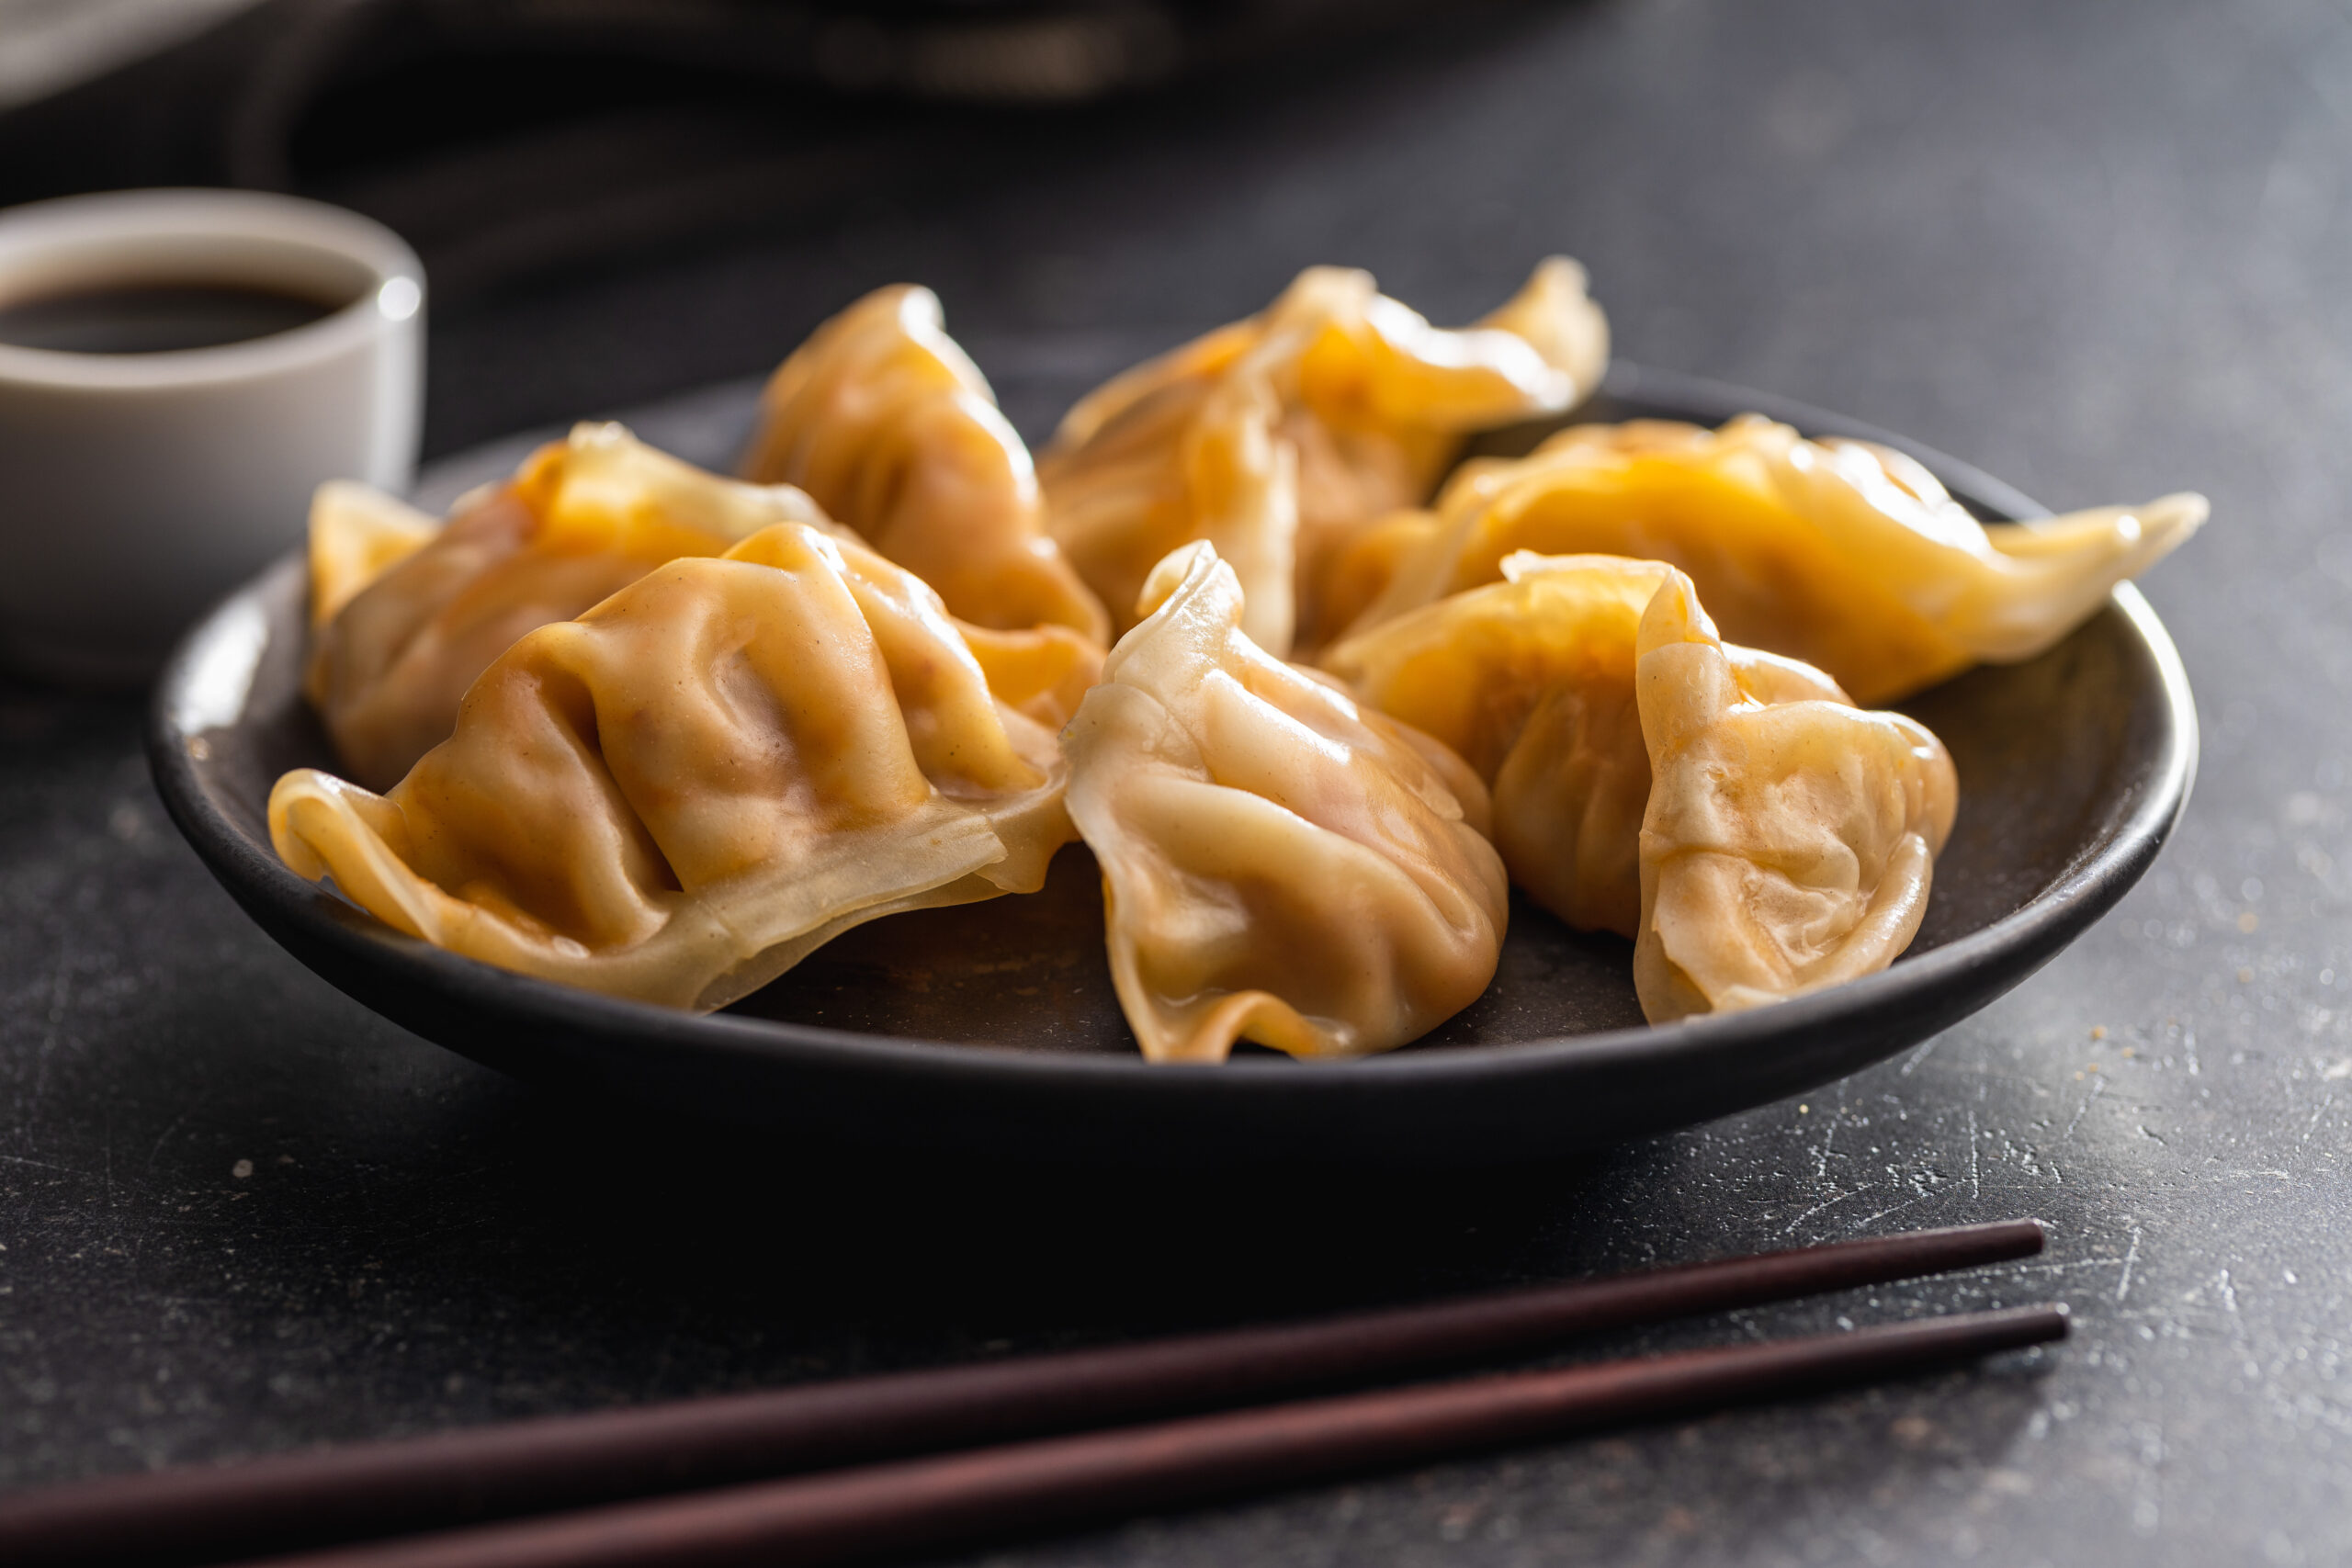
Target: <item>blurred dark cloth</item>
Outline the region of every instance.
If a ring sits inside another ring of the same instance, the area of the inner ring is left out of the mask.
[[[1184,87],[1381,30],[1428,6],[1424,0],[1064,0],[1058,4],[936,0],[865,5],[796,0],[266,0],[198,36],[0,118],[0,205],[92,189],[162,185],[220,185],[296,192],[348,206],[388,221],[419,248],[445,303],[694,240],[711,242],[810,220],[854,188],[905,185],[955,166],[963,149],[1080,106]]]
[[[190,184],[284,190],[343,205],[385,221],[418,249],[431,283],[427,455],[592,407],[609,407],[757,367],[845,299],[827,294],[777,315],[768,288],[732,295],[759,318],[644,332],[627,347],[571,334],[552,355],[534,339],[538,301],[596,281],[906,214],[1021,183],[1044,166],[1147,145],[1172,126],[1210,122],[1283,97],[1365,51],[1396,51],[1400,36],[1453,40],[1518,6],[1505,0],[1436,6],[1430,0],[930,0],[877,6],[775,0],[266,0],[205,33],[0,119],[0,204],[101,188]]]

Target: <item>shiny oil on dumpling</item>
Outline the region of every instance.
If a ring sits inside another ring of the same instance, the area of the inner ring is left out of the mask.
[[[1651,795],[1651,771],[1634,688],[1636,638],[1645,608],[1673,570],[1661,563],[1609,557],[1546,558],[1522,554],[1503,562],[1506,581],[1471,589],[1397,617],[1328,649],[1322,666],[1345,680],[1366,704],[1442,741],[1464,757],[1492,790],[1492,839],[1514,883],[1572,927],[1636,936],[1640,919],[1640,829]],[[1804,695],[1845,704],[1846,696],[1825,675],[1795,661],[1734,648],[1725,651],[1747,686],[1782,701]]]
[[[1299,1056],[1344,1056],[1385,1050],[1414,1040],[1477,998],[1495,973],[1508,915],[1507,879],[1482,832],[1486,793],[1463,762],[1437,742],[1363,708],[1338,690],[1263,652],[1241,631],[1242,596],[1236,576],[1204,543],[1172,553],[1146,583],[1143,621],[1117,645],[1062,739],[1070,764],[1069,811],[1102,867],[1113,978],[1144,1055],[1156,1062],[1218,1062],[1243,1037]]]
[[[1749,1008],[1881,971],[1909,945],[1926,912],[1934,863],[1954,821],[1957,780],[1948,752],[1928,729],[1905,716],[1761,690],[1727,653],[1686,576],[1670,573],[1642,615],[1634,685],[1654,780],[1640,835],[1641,921],[1634,952],[1634,982],[1645,1016],[1655,1024],[1698,1013]]]
[[[844,929],[885,914],[1037,889],[1053,852],[1074,835],[1061,800],[1066,767],[1051,729],[1015,711],[930,588],[859,544],[811,525],[765,528],[719,557],[673,559],[574,619],[537,627],[503,652],[468,693],[454,732],[381,796],[311,769],[285,774],[268,802],[272,843],[298,874],[322,879],[397,930],[505,969],[650,1002],[707,1010],[756,988]]]
[[[1451,479],[1413,548],[1392,549],[1387,586],[1350,629],[1363,629],[1416,606],[1499,578],[1502,558],[1522,549],[1555,555],[1602,553],[1668,561],[1689,573],[1727,637],[1817,665],[1864,703],[1889,702],[1982,661],[2014,662],[2045,650],[2097,611],[2116,584],[2145,570],[2191,535],[2209,512],[2202,496],[2177,493],[2142,507],[2104,507],[2029,523],[1981,525],[1916,461],[1883,446],[1850,440],[1808,441],[1784,424],[1747,414],[1715,431],[1659,420],[1569,428],[1521,461],[1471,463]]]
[[[1001,412],[980,371],[944,332],[940,302],[927,288],[897,286],[876,290],[826,322],[776,370],[763,394],[758,423],[739,468],[745,479],[797,486],[884,555],[930,582],[954,615],[969,623],[1005,630],[1054,623],[1108,644],[1109,617],[1043,528],[1039,489],[1028,450]]]
[[[1475,327],[1443,331],[1379,290],[1367,273],[1334,267],[1308,268],[1270,308],[1115,378],[1071,409],[1041,466],[1052,531],[1125,627],[1140,584],[1164,553],[1192,539],[1208,539],[1236,571],[1249,598],[1246,628],[1267,651],[1286,655],[1295,636],[1320,637],[1319,585],[1325,562],[1350,535],[1389,510],[1423,501],[1470,431],[1567,409],[1592,390],[1608,361],[1607,326],[1576,264],[1556,257],[1541,265],[1521,294]]]
[[[573,617],[656,567],[684,556],[716,556],[760,528],[780,522],[822,522],[822,513],[807,496],[787,487],[753,487],[714,477],[641,444],[617,424],[583,424],[530,455],[511,481],[473,493],[439,528],[399,502],[348,483],[323,486],[314,502],[309,536],[315,632],[306,686],[349,776],[372,788],[386,788],[450,732],[467,687],[509,646],[537,626]]]

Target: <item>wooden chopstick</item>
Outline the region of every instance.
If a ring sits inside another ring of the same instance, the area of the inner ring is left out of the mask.
[[[800,1568],[930,1549],[1408,1465],[1468,1451],[1849,1384],[2064,1338],[2068,1322],[2064,1307],[2047,1305],[1914,1321],[1833,1335],[1348,1395],[1023,1443],[273,1560],[267,1568]]]
[[[2045,1235],[2036,1221],[2023,1220],[1892,1235],[1297,1322],[601,1413],[550,1418],[216,1467],[114,1477],[0,1499],[0,1560],[17,1568],[198,1562],[628,1498],[1225,1406],[1532,1348],[1582,1334],[2014,1259],[2040,1252]]]

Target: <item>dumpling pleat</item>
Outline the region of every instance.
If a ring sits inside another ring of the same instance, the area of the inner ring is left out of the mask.
[[[1882,970],[1910,944],[1927,911],[1934,859],[1951,830],[1958,786],[1951,758],[1930,731],[1903,715],[1868,711],[1792,689],[1792,672],[1781,664],[1744,665],[1723,645],[1688,578],[1676,571],[1661,586],[1640,623],[1635,687],[1654,779],[1640,834],[1641,914],[1634,955],[1635,987],[1650,1021],[1753,1007]]]
[[[827,321],[778,368],[763,393],[759,421],[739,467],[748,479],[797,485],[876,549],[928,582],[959,619],[1002,631],[1050,625],[1071,628],[1099,645],[1110,640],[1110,618],[1044,528],[1037,479],[1029,451],[1003,416],[982,374],[945,332],[939,299],[927,288],[901,285],[876,290]]]
[[[1266,655],[1243,632],[1240,584],[1210,546],[1195,543],[1170,556],[1144,586],[1141,623],[1119,643],[1062,739],[1071,764],[1069,811],[1103,868],[1111,968],[1121,1003],[1147,1058],[1165,1062],[1218,1062],[1243,1037],[1299,1056],[1344,1056],[1393,1048],[1418,1037],[1477,998],[1494,973],[1509,908],[1502,866],[1471,820],[1486,818],[1483,786],[1437,742],[1363,709],[1336,688]]]
[[[465,694],[492,661],[530,630],[574,617],[666,562],[684,556],[715,557],[761,528],[782,521],[823,524],[823,514],[807,496],[786,487],[754,487],[719,479],[644,446],[617,424],[583,424],[530,455],[512,480],[466,497],[437,532],[391,500],[345,484],[322,487],[311,523],[313,607],[321,615],[305,683],[347,773],[373,789],[386,789],[451,731]]]
[[[811,526],[785,525],[755,536],[722,558],[673,560],[579,617],[531,632],[498,659],[467,695],[453,733],[382,797],[309,769],[286,775],[271,795],[271,829],[281,856],[302,875],[324,878],[394,927],[487,963],[603,991],[683,1007],[717,1007],[767,981],[838,932],[884,913],[1036,889],[1054,850],[1073,835],[1060,795],[1066,770],[1050,731],[1001,702],[935,594],[870,551]]]
[[[1323,604],[1328,569],[1349,540],[1385,514],[1423,501],[1470,431],[1566,409],[1591,392],[1608,361],[1608,328],[1575,263],[1553,257],[1513,300],[1475,327],[1440,330],[1351,268],[1309,267],[1258,317],[1227,326],[1114,378],[1070,410],[1039,468],[1052,531],[1125,631],[1142,582],[1165,554],[1188,542],[1208,540],[1242,582],[1247,632],[1266,652],[1287,657],[1295,639],[1317,644],[1333,629]]]

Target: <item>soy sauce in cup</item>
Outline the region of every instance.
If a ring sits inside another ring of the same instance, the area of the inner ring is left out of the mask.
[[[228,190],[153,190],[77,196],[0,211],[0,671],[79,682],[131,684],[153,673],[183,627],[217,599],[301,544],[311,496],[322,481],[347,478],[398,492],[414,475],[422,399],[424,275],[413,253],[393,232],[357,214],[283,196]]]
[[[58,352],[114,355],[172,352],[213,347],[277,334],[318,321],[350,301],[233,283],[157,281],[0,301],[0,344]]]

